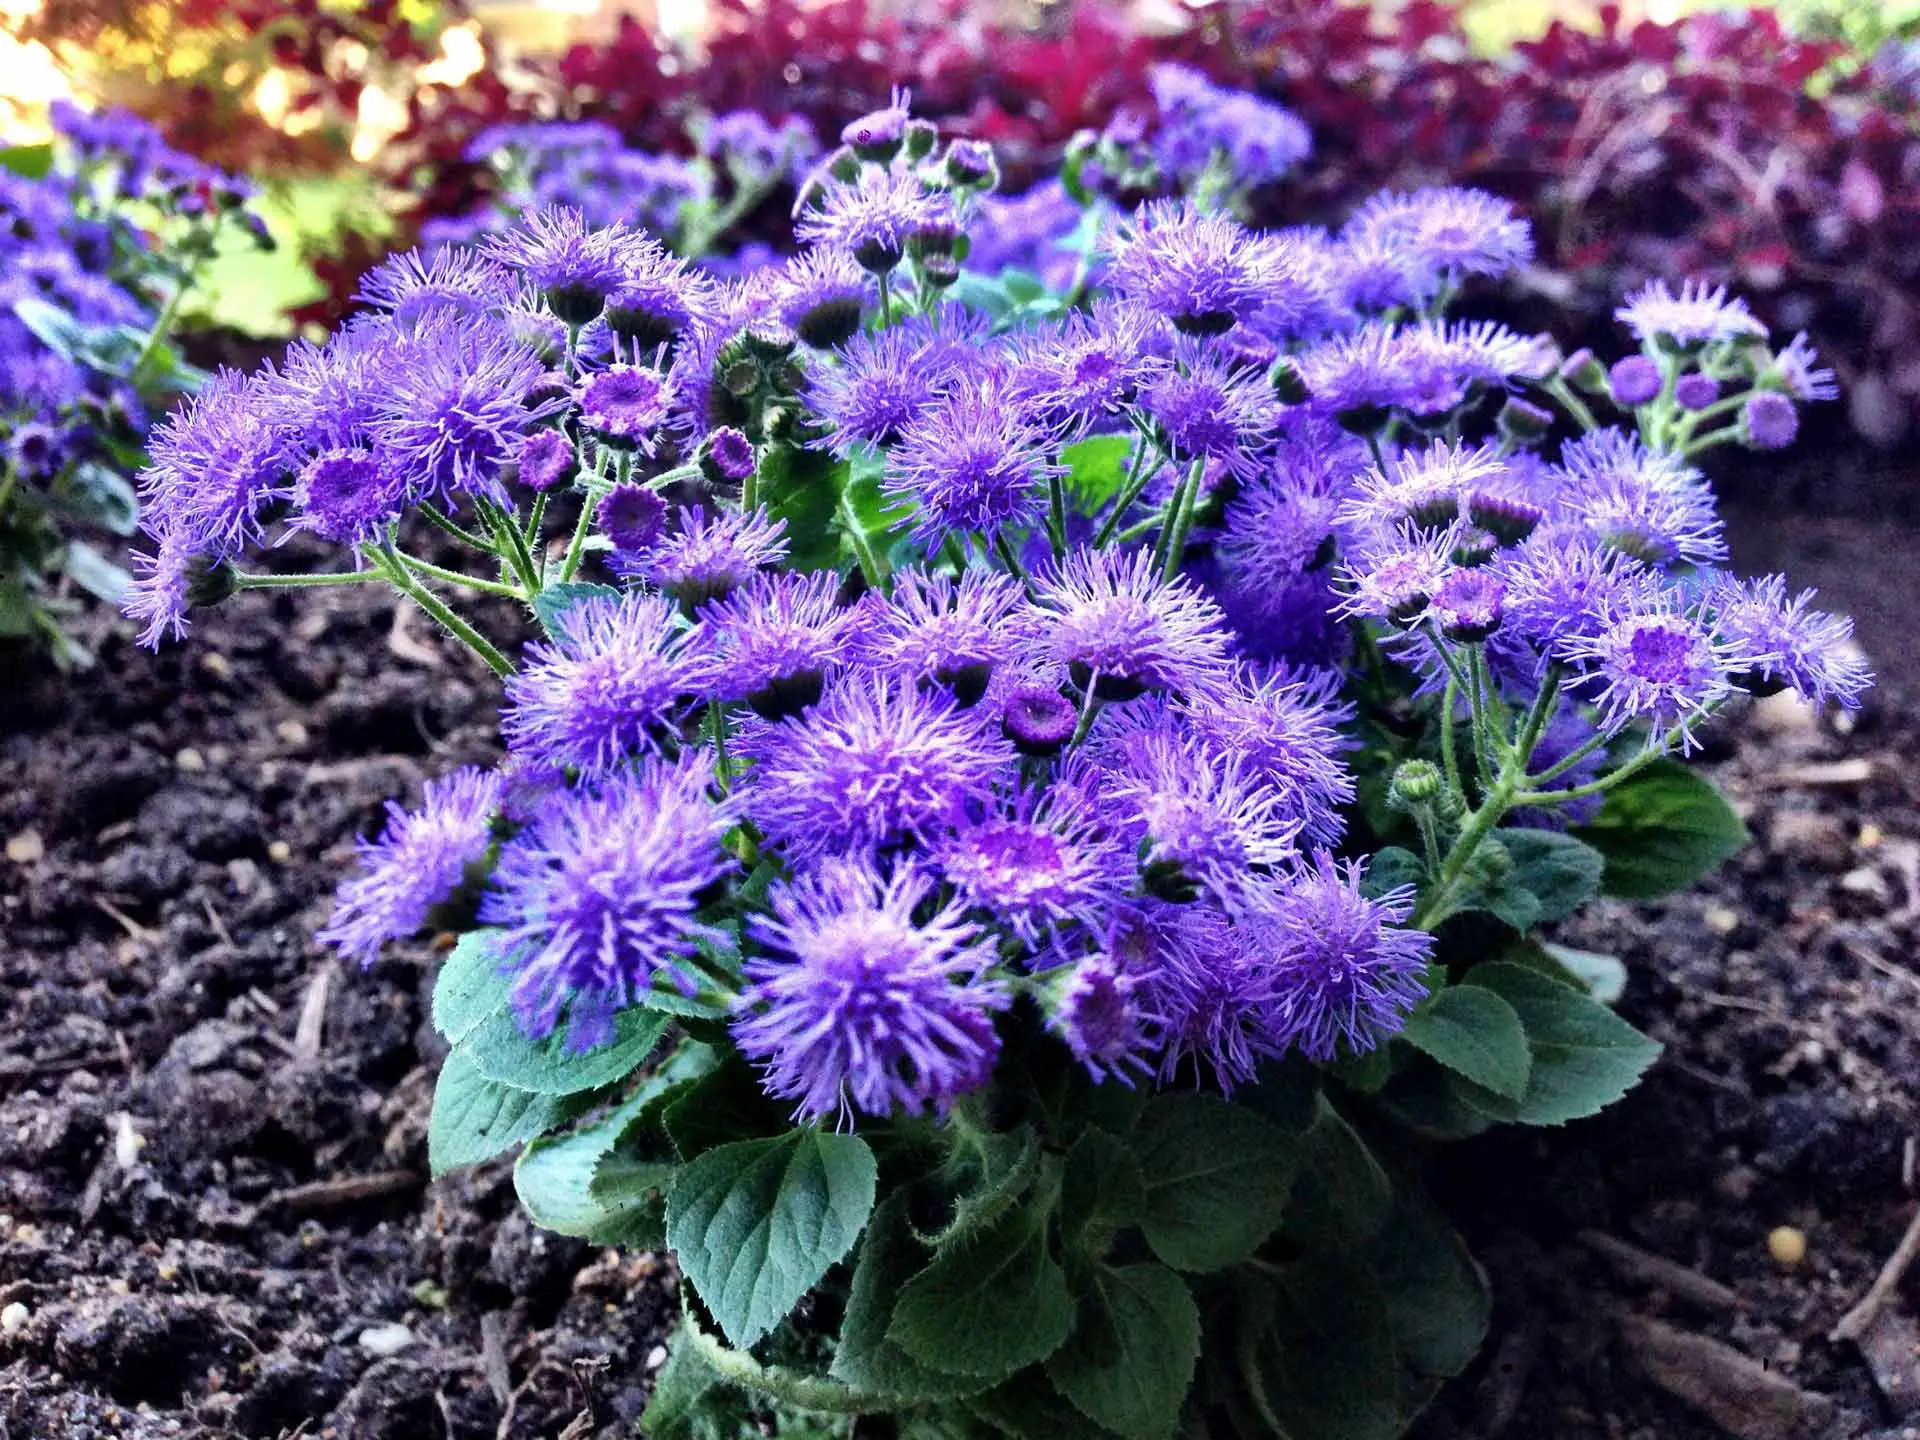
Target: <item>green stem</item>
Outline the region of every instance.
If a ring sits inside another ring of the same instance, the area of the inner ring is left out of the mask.
[[[394,552],[414,574],[445,583],[469,588],[477,592],[518,600],[526,600],[530,593],[520,588],[497,581],[485,580],[433,564],[396,548]]]
[[[387,574],[388,579],[450,633],[476,653],[498,676],[507,677],[515,673],[513,664],[485,637],[415,579],[404,560],[388,543],[382,547],[366,547],[363,552]]]
[[[1124,515],[1151,481],[1153,471],[1148,461],[1158,451],[1155,444],[1144,432],[1139,435],[1138,442],[1130,459],[1128,473],[1114,501],[1113,507],[1096,534],[1094,544],[1096,548],[1104,548],[1112,539]]]
[[[1099,676],[1097,672],[1089,675],[1075,729],[1069,742],[1069,746],[1077,746],[1085,739],[1101,708],[1101,702],[1095,697]]]
[[[1568,772],[1584,760],[1607,745],[1610,737],[1603,734],[1597,734],[1585,742],[1561,760],[1542,772],[1530,774],[1526,777],[1530,784],[1549,782]]]
[[[231,571],[231,583],[238,589],[264,589],[333,586],[386,581],[386,575],[377,569],[339,572],[318,572],[298,574],[273,574]]]
[[[195,283],[195,272],[189,271],[179,282],[152,324],[127,372],[127,378],[137,384],[137,376],[170,329],[184,299]]]
[[[561,584],[572,581],[577,573],[584,557],[586,541],[591,531],[594,509],[591,495],[584,495],[580,512],[563,561],[559,578]]]
[[[1048,533],[1053,556],[1056,562],[1064,558],[1067,551],[1067,509],[1066,505],[1064,475],[1059,469],[1054,469],[1048,475],[1049,505]]]
[[[1457,755],[1455,732],[1455,716],[1459,695],[1459,681],[1457,672],[1449,661],[1448,668],[1449,672],[1442,703],[1441,730],[1441,745],[1445,774],[1451,791],[1464,805],[1466,797]]]
[[[726,1382],[769,1397],[784,1404],[819,1413],[853,1415],[885,1412],[901,1408],[901,1398],[853,1388],[831,1378],[810,1376],[783,1366],[763,1364],[748,1353],[730,1348],[705,1331],[683,1299],[683,1323],[678,1336],[680,1343],[690,1343],[700,1361]],[[689,1293],[683,1283],[683,1298]]]
[[[497,553],[493,542],[487,538],[465,529],[434,505],[423,502],[418,508],[424,517],[435,526],[462,543],[490,554]]]
[[[888,273],[883,272],[876,275],[878,291],[880,327],[884,329],[891,325],[892,314],[890,278]]]
[[[483,500],[479,502],[483,514],[487,517],[508,562],[528,598],[542,589],[542,569],[529,550],[519,525],[514,518],[490,502]]]
[[[1560,790],[1519,792],[1515,798],[1515,804],[1533,806],[1557,804],[1603,794],[1666,753],[1665,746],[1650,744],[1642,753],[1606,776],[1592,782]]]
[[[724,703],[718,700],[711,700],[708,709],[708,718],[716,753],[715,770],[723,794],[731,790],[732,772],[728,746],[728,720]]]
[[[522,535],[524,544],[531,553],[538,544],[542,527],[544,523],[547,501],[547,495],[543,492],[536,495],[532,508]]]
[[[1167,519],[1153,553],[1163,581],[1170,582],[1178,571],[1197,508],[1197,498],[1202,485],[1205,461],[1197,458],[1192,463],[1168,507]]]
[[[1682,448],[1680,452],[1682,456],[1689,459],[1702,452],[1720,444],[1739,440],[1741,433],[1741,426],[1737,423],[1702,435],[1688,441]]]
[[[1008,539],[1005,531],[999,531],[994,535],[993,546],[995,553],[999,555],[1009,572],[1019,579],[1024,587],[1031,594],[1033,588],[1031,578],[1018,554]]]
[[[1565,380],[1557,376],[1543,386],[1551,397],[1558,401],[1585,431],[1591,432],[1600,428],[1592,411],[1573,391]]]

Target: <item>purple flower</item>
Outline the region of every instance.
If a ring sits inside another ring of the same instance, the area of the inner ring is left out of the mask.
[[[532,1038],[549,1035],[566,1014],[569,1049],[583,1052],[609,1039],[614,1012],[635,1002],[663,975],[690,992],[697,981],[684,965],[702,941],[722,942],[725,936],[697,919],[702,894],[736,867],[735,859],[720,845],[732,816],[706,794],[714,763],[712,753],[690,749],[672,764],[649,757],[632,770],[612,773],[595,790],[557,790],[545,798],[524,830],[504,845],[479,913],[483,924],[500,927],[499,952],[515,979],[512,995],[519,1026]]]
[[[141,478],[142,520],[147,533],[183,554],[192,553],[223,561],[261,537],[260,517],[265,507],[287,495],[290,436],[280,427],[269,401],[270,373],[248,378],[223,369],[211,377],[187,406],[161,423],[149,440],[150,465]]]
[[[1709,287],[1704,282],[1687,280],[1676,295],[1664,280],[1654,279],[1630,295],[1614,314],[1641,343],[1663,338],[1687,347],[1745,338],[1766,339],[1767,327],[1751,314],[1744,300],[1729,296],[1725,286]]]
[[[843,457],[862,445],[891,445],[975,360],[978,326],[943,335],[950,310],[935,321],[910,322],[855,336],[830,365],[811,364],[806,399],[809,408],[828,432],[822,443]]]
[[[430,318],[392,358],[372,425],[373,437],[394,468],[408,477],[411,498],[443,501],[465,491],[505,500],[499,472],[514,459],[524,435],[564,407],[561,398],[534,399],[549,374],[537,355],[499,327],[443,315]]]
[[[1277,865],[1293,858],[1301,824],[1284,810],[1281,795],[1252,776],[1238,755],[1210,748],[1159,703],[1144,701],[1104,716],[1095,729],[1090,753],[1097,768],[1100,800],[1112,821],[1143,848],[1146,877],[1158,889],[1187,899],[1194,887],[1207,886],[1224,899],[1235,897],[1252,867]]]
[[[713,514],[696,505],[679,510],[679,528],[639,555],[614,555],[611,560],[617,572],[646,581],[673,595],[690,614],[745,584],[766,567],[786,557],[788,547],[784,520],[772,518],[763,506],[750,512],[722,511]]]
[[[1353,708],[1337,697],[1341,678],[1339,671],[1297,672],[1278,667],[1264,674],[1242,667],[1228,687],[1181,707],[1192,732],[1212,753],[1234,757],[1251,778],[1277,795],[1280,815],[1299,826],[1306,840],[1317,845],[1336,844],[1345,828],[1341,810],[1355,799],[1355,780],[1343,756],[1354,747],[1339,728],[1353,718]]]
[[[361,873],[340,886],[331,919],[316,938],[369,967],[387,941],[409,938],[425,926],[433,909],[451,899],[468,880],[470,870],[484,860],[491,843],[491,820],[500,803],[502,780],[497,774],[466,767],[425,785],[419,810],[407,811],[391,800],[386,805],[387,825],[378,839],[357,841]]]
[[[975,712],[959,708],[949,697],[871,672],[854,672],[831,683],[820,702],[801,716],[744,732],[739,748],[755,762],[744,792],[748,813],[772,842],[798,858],[856,850],[869,851],[904,840],[927,838],[956,821],[970,804],[985,804],[1013,761],[1012,747]]]
[[[1066,471],[1051,459],[1050,437],[1026,419],[997,383],[961,379],[949,393],[929,405],[905,426],[888,457],[883,490],[889,497],[913,503],[912,528],[930,552],[948,536],[978,534],[989,541],[1007,527],[1025,527],[1040,515],[1047,479]]]
[[[848,253],[866,270],[883,276],[899,265],[911,236],[952,220],[951,202],[945,193],[927,190],[913,174],[867,168],[853,181],[829,180],[795,223],[795,236],[802,244],[834,246]]]
[[[1060,693],[1058,686],[1041,682],[1033,682],[1011,687],[1001,699],[1001,725],[1003,733],[1022,754],[1047,757],[1062,749],[1075,731],[1078,715],[1074,705]]]
[[[1223,578],[1230,588],[1256,594],[1276,592],[1332,557],[1335,510],[1333,500],[1325,495],[1272,482],[1250,482],[1228,505],[1223,518],[1223,532],[1215,546]]]
[[[911,91],[897,86],[892,89],[889,105],[851,121],[842,130],[841,141],[866,160],[883,164],[891,159],[904,138],[910,118]]]
[[[739,485],[755,473],[759,460],[751,441],[742,431],[732,427],[722,427],[709,433],[702,442],[697,459],[708,480],[716,485]]]
[[[1201,459],[1221,462],[1235,475],[1247,479],[1262,468],[1279,408],[1265,375],[1257,370],[1234,366],[1211,351],[1182,346],[1179,368],[1167,370],[1144,388],[1139,401],[1160,427],[1173,460],[1183,463]]]
[[[1419,307],[1427,302],[1438,287],[1438,277],[1431,264],[1393,238],[1370,233],[1343,233],[1332,252],[1333,264],[1332,290],[1342,304],[1362,313],[1378,313],[1402,307]]]
[[[1368,199],[1347,223],[1344,234],[1401,247],[1437,272],[1499,276],[1529,262],[1534,254],[1529,224],[1517,216],[1510,202],[1482,191],[1458,187],[1436,187],[1406,193],[1384,192]]]
[[[1743,689],[1762,695],[1789,687],[1819,706],[1833,700],[1847,708],[1856,708],[1865,689],[1872,684],[1873,676],[1854,644],[1852,620],[1812,608],[1813,590],[1789,597],[1784,576],[1774,575],[1747,581],[1723,580],[1710,591],[1708,601],[1716,633],[1746,657],[1744,673],[1736,679]]]
[[[1082,549],[1071,552],[1054,571],[1039,578],[1036,594],[1047,655],[1070,670],[1078,686],[1092,685],[1103,698],[1123,700],[1151,689],[1193,694],[1215,690],[1227,676],[1228,639],[1220,609],[1181,576],[1162,582],[1148,553]]]
[[[507,680],[501,728],[510,748],[533,759],[594,774],[614,769],[634,756],[657,748],[660,730],[703,679],[701,656],[688,645],[673,602],[663,597],[637,591],[582,599],[561,613],[560,632],[551,642],[530,646],[521,671]]]
[[[1220,911],[1207,904],[1176,905],[1149,900],[1117,909],[1107,932],[1107,953],[1119,971],[1135,981],[1143,1008],[1159,1020],[1161,1055],[1158,1078],[1163,1085],[1176,1079],[1189,1064],[1206,1069],[1225,1094],[1254,1080],[1261,1060],[1273,1052],[1265,1037],[1266,1003],[1275,983],[1252,947],[1244,943]]]
[[[1657,364],[1645,355],[1636,354],[1624,358],[1615,363],[1608,372],[1608,386],[1615,404],[1626,410],[1646,405],[1658,397],[1664,387],[1664,380]]]
[[[1176,327],[1190,334],[1219,334],[1252,317],[1266,301],[1269,284],[1268,257],[1259,237],[1228,217],[1200,212],[1176,202],[1154,202],[1143,207],[1133,219],[1117,224],[1111,239],[1108,284],[1119,297],[1149,312],[1166,316]]]
[[[577,390],[582,424],[615,447],[653,454],[658,433],[673,416],[676,397],[672,376],[651,368],[616,363],[585,378]]]
[[[1655,589],[1645,565],[1628,555],[1599,545],[1582,532],[1543,528],[1497,562],[1497,572],[1506,584],[1504,607],[1508,628],[1525,634],[1544,650],[1575,639],[1591,639],[1619,616],[1643,605]]]
[[[861,609],[854,639],[854,654],[860,663],[880,673],[934,682],[951,689],[965,704],[978,699],[996,668],[1015,657],[1031,642],[1032,620],[1020,584],[1002,572],[969,569],[955,580],[943,574],[907,569],[895,573],[889,595],[871,594]]]
[[[1766,374],[1778,380],[1789,396],[1802,403],[1828,401],[1838,398],[1839,391],[1834,372],[1818,365],[1818,356],[1805,333],[1798,333],[1775,357]]]
[[[623,226],[593,229],[579,210],[558,207],[525,212],[515,226],[503,234],[485,238],[480,249],[486,257],[519,270],[561,321],[576,328],[598,318],[626,274],[620,251],[632,234]]]
[[[848,657],[855,614],[838,603],[839,577],[832,571],[757,573],[730,593],[707,604],[701,611],[701,641],[711,656],[710,685],[719,698],[747,701],[759,714],[773,719],[803,710],[818,700],[827,674]]]
[[[1220,164],[1237,185],[1250,188],[1278,181],[1311,153],[1311,137],[1306,127],[1293,113],[1252,93],[1215,86],[1206,76],[1181,64],[1163,63],[1149,67],[1148,77],[1160,118],[1152,143],[1155,158],[1168,173],[1190,183],[1201,178],[1212,164]]]
[[[871,303],[875,288],[872,276],[844,252],[836,249],[815,249],[789,259],[780,273],[777,288],[779,318],[807,344],[827,351],[845,344],[859,332],[866,307]]]
[[[1287,1044],[1313,1060],[1328,1063],[1342,1053],[1367,1053],[1401,1028],[1414,1007],[1427,993],[1424,975],[1433,937],[1424,931],[1398,928],[1413,910],[1414,890],[1408,885],[1369,900],[1359,891],[1365,868],[1358,862],[1337,862],[1322,851],[1295,872],[1264,882],[1245,919],[1236,924],[1268,967],[1273,983],[1265,1007],[1271,1045]]]
[[[304,467],[296,487],[291,525],[343,545],[354,546],[379,539],[402,512],[406,499],[405,476],[394,473],[377,455],[357,448],[323,451]]]
[[[930,851],[947,878],[973,903],[987,908],[1030,945],[1037,946],[1051,929],[1074,922],[1093,924],[1129,891],[1137,872],[1133,847],[1114,834],[1088,794],[1073,785],[1056,785],[1043,792],[1022,788],[1011,802],[934,840]]]
[[[1674,391],[1675,400],[1684,409],[1691,412],[1704,411],[1720,397],[1721,389],[1719,382],[1710,376],[1699,372],[1688,372],[1676,381]]]
[[[1454,567],[1451,557],[1458,531],[1427,532],[1404,526],[1364,548],[1340,566],[1336,575],[1345,594],[1338,608],[1341,614],[1385,621],[1402,629],[1416,626],[1426,615],[1435,592]]]
[[[1776,391],[1760,390],[1749,396],[1740,412],[1740,433],[1744,442],[1752,448],[1762,450],[1779,450],[1790,446],[1797,436],[1799,427],[1797,410],[1789,397]]]
[[[1610,622],[1592,636],[1574,636],[1560,643],[1559,653],[1584,673],[1579,690],[1598,710],[1602,730],[1611,735],[1640,720],[1651,726],[1650,744],[1677,738],[1683,750],[1693,749],[1693,729],[1733,692],[1733,677],[1751,668],[1758,659],[1713,632],[1703,620],[1680,609],[1671,597],[1663,596]]]
[[[1579,523],[1604,544],[1653,565],[1714,563],[1726,557],[1726,546],[1712,491],[1701,475],[1680,456],[1649,449],[1625,431],[1605,428],[1568,443],[1561,452],[1556,510]]]
[[[595,518],[599,527],[617,551],[638,551],[650,548],[661,534],[666,512],[666,504],[656,492],[644,485],[628,483],[616,485],[603,496],[596,507]]]
[[[955,1099],[985,1084],[1000,1048],[992,1017],[1010,1003],[1004,984],[987,977],[994,951],[953,901],[925,912],[935,887],[932,875],[910,864],[898,864],[884,878],[870,861],[840,858],[770,893],[771,916],[750,917],[751,936],[778,953],[748,960],[731,1033],[741,1052],[761,1067],[767,1093],[796,1102],[795,1120],[811,1121],[833,1116],[844,1127],[855,1111],[876,1118],[902,1111],[944,1110]]]
[[[620,277],[606,300],[605,325],[618,337],[643,354],[674,341],[712,313],[715,305],[714,283],[650,237],[633,234],[619,247]]]
[[[409,331],[420,318],[440,311],[469,315],[505,303],[513,297],[507,272],[486,255],[461,247],[446,247],[430,252],[415,249],[388,258],[362,278],[357,301],[392,314],[395,325]]]
[[[1063,436],[1078,436],[1106,422],[1134,400],[1139,391],[1160,369],[1161,329],[1158,318],[1134,307],[1102,301],[1090,312],[1074,311],[1056,328],[1024,332],[1014,339],[1009,395],[1040,421]]]
[[[1389,530],[1406,522],[1425,529],[1444,527],[1460,517],[1467,496],[1482,487],[1497,486],[1507,473],[1501,455],[1491,446],[1468,447],[1437,440],[1425,450],[1405,452],[1388,460],[1384,470],[1371,468],[1358,479],[1355,496],[1342,507],[1339,518],[1346,524]]]
[[[1047,1022],[1098,1084],[1112,1078],[1131,1086],[1136,1075],[1149,1075],[1153,1068],[1149,1058],[1161,1047],[1158,1017],[1144,1011],[1141,979],[1123,971],[1111,958],[1103,955],[1084,958],[1067,970],[1050,991]]]
[[[516,453],[515,463],[520,481],[536,492],[547,492],[570,480],[578,464],[574,446],[563,433],[555,430],[542,430],[525,437]]]

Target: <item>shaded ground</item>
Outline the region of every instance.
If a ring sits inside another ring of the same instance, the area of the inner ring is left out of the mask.
[[[492,746],[492,681],[370,595],[318,591],[296,599],[243,596],[205,618],[192,643],[156,660],[106,638],[102,671],[0,723],[0,971],[14,1020],[0,1036],[0,1315],[0,1436],[194,1435],[399,1437],[621,1434],[642,1402],[671,1303],[671,1274],[650,1257],[608,1255],[535,1231],[517,1215],[504,1164],[428,1185],[423,1131],[437,1051],[423,1005],[434,958],[425,945],[366,974],[331,969],[309,937],[360,833],[376,825],[383,801]],[[1625,956],[1634,974],[1624,1008],[1670,1047],[1636,1097],[1606,1117],[1559,1132],[1503,1136],[1452,1151],[1442,1184],[1492,1270],[1500,1301],[1489,1359],[1451,1393],[1428,1428],[1433,1437],[1698,1440],[1724,1433],[1647,1376],[1645,1316],[1727,1343],[1808,1397],[1781,1438],[1905,1434],[1856,1351],[1823,1338],[1893,1248],[1914,1205],[1911,1152],[1920,1097],[1914,878],[1920,859],[1916,725],[1893,709],[1847,735],[1747,725],[1720,770],[1760,842],[1700,893],[1658,907],[1599,906],[1563,938]],[[1627,1279],[1576,1236],[1599,1230],[1732,1288],[1735,1303],[1700,1304]],[[1768,1256],[1767,1233],[1783,1223],[1806,1233],[1808,1259],[1788,1268]],[[1896,1308],[1913,1313],[1920,1291],[1909,1281]]]

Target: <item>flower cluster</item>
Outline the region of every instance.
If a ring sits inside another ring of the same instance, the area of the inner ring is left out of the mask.
[[[1621,313],[1641,352],[1612,369],[1496,325],[1447,321],[1447,300],[1528,260],[1531,234],[1503,201],[1457,188],[1378,196],[1339,230],[1253,231],[1196,195],[1123,210],[1093,199],[1090,254],[1063,298],[968,269],[995,242],[994,157],[913,117],[902,93],[850,126],[798,189],[799,253],[720,280],[693,269],[639,229],[550,205],[468,247],[394,259],[368,281],[369,313],[269,372],[219,376],[159,438],[146,489],[157,553],[133,603],[153,639],[182,628],[194,593],[273,583],[234,564],[275,519],[353,548],[359,566],[324,579],[393,582],[506,675],[503,770],[446,782],[372,844],[326,938],[361,960],[463,902],[487,933],[525,1031],[589,1051],[633,1005],[726,1016],[733,1045],[798,1117],[860,1124],[954,1105],[987,1082],[1026,1010],[1097,1080],[1242,1087],[1285,1056],[1336,1063],[1377,1049],[1428,995],[1433,925],[1464,902],[1469,853],[1497,822],[1560,823],[1653,753],[1682,748],[1733,693],[1783,687],[1850,704],[1867,681],[1844,624],[1769,581],[1731,579],[1711,493],[1690,459],[1716,443],[1778,444],[1796,405],[1831,391],[1803,340],[1778,351],[1737,301],[1700,288],[1636,293]],[[1423,893],[1351,856],[1357,672],[1393,672],[1435,717],[1454,808],[1415,804],[1436,847],[1472,811]],[[1171,72],[1162,98],[1179,156],[1253,177],[1281,172],[1305,147],[1286,127],[1209,132],[1236,105]],[[530,603],[547,631],[515,661],[440,598],[457,585]],[[491,559],[479,576],[413,554],[402,522],[418,515]],[[1587,403],[1605,397],[1636,427],[1602,426]]]
[[[118,468],[138,450],[151,402],[169,400],[193,378],[176,364],[163,334],[184,288],[224,227],[242,228],[259,243],[268,243],[257,217],[242,209],[248,187],[168,148],[148,124],[123,112],[90,113],[61,101],[52,108],[58,141],[38,177],[0,171],[0,441],[0,633],[44,641],[63,662],[84,658],[60,628],[46,582],[63,573],[108,601],[118,599],[125,575],[83,540],[68,538],[60,521],[131,534],[134,499]]]

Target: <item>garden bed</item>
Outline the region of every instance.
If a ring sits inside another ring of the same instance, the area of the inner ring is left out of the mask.
[[[270,600],[249,594],[201,617],[194,643],[153,658],[102,631],[102,669],[59,690],[12,696],[0,753],[0,962],[14,1019],[0,1047],[0,1433],[27,1436],[332,1433],[343,1437],[625,1434],[663,1357],[673,1275],[653,1256],[604,1253],[533,1228],[515,1203],[505,1162],[427,1183],[425,1123],[440,1046],[424,1014],[434,956],[416,945],[365,974],[334,967],[310,938],[358,835],[375,825],[383,801],[494,746],[491,677],[413,622],[396,631],[391,602],[355,591]],[[1599,903],[1560,938],[1628,961],[1627,1015],[1669,1047],[1641,1090],[1606,1116],[1559,1131],[1498,1134],[1445,1155],[1440,1187],[1493,1274],[1498,1306],[1486,1358],[1442,1400],[1430,1436],[1689,1439],[1724,1434],[1650,1376],[1672,1338],[1643,1319],[1723,1342],[1766,1367],[1794,1428],[1744,1432],[1797,1437],[1902,1433],[1859,1353],[1824,1336],[1873,1279],[1907,1223],[1920,1086],[1920,974],[1911,957],[1920,904],[1920,779],[1905,765],[1920,732],[1896,685],[1844,736],[1768,708],[1733,727],[1715,775],[1747,816],[1757,842],[1697,892],[1652,907]],[[1597,1234],[1675,1263],[1733,1292],[1631,1279],[1632,1260]],[[1786,1224],[1806,1234],[1807,1259],[1789,1268],[1769,1256],[1768,1232]]]

